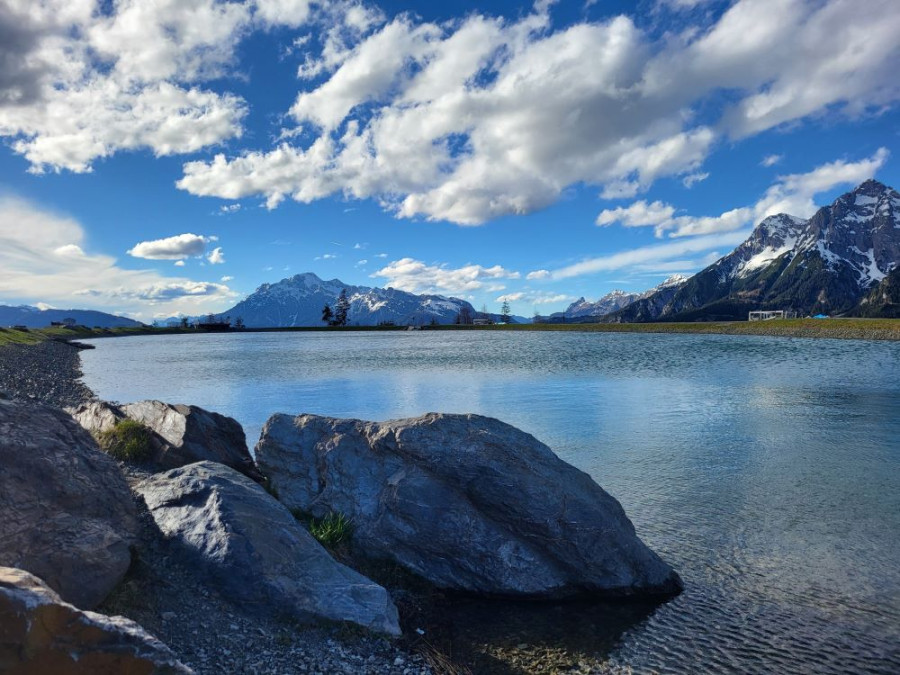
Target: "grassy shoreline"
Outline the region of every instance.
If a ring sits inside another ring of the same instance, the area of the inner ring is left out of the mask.
[[[900,341],[900,319],[878,319],[842,318],[825,320],[807,319],[790,319],[759,322],[736,321],[732,322],[660,323],[639,323],[503,324],[485,326],[459,325],[427,326],[425,330],[462,331],[565,331],[611,333],[700,334],[742,335],[803,338],[848,339]],[[103,329],[82,327],[70,328],[51,327],[24,331],[0,328],[0,347],[7,344],[33,344],[46,340],[69,341],[73,340],[141,335],[206,334],[202,330],[175,328],[136,327]],[[249,328],[231,332],[355,332],[406,331],[404,326],[367,326],[327,327],[309,327]]]

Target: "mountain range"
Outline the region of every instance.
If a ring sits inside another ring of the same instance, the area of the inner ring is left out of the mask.
[[[642,294],[615,290],[592,303],[582,296],[565,310],[541,319],[550,322],[618,322],[744,320],[751,309],[787,309],[801,316],[820,313],[884,317],[900,317],[900,193],[876,180],[868,180],[806,219],[784,214],[773,215],[762,220],[735,250],[689,278],[677,274]],[[337,279],[324,280],[310,272],[262,285],[242,301],[216,317],[241,318],[246,327],[322,326],[322,309],[326,303],[333,307],[343,289],[349,299],[348,325],[370,326],[388,322],[400,325],[453,324],[461,313],[473,318],[481,316],[467,300],[431,294],[418,295],[397,289],[347,285]],[[44,326],[70,317],[81,325],[109,327],[141,325],[137,321],[97,311],[45,309],[24,306],[0,306],[0,325]],[[512,317],[514,323],[530,322],[524,317]],[[495,313],[484,317],[499,320]]]
[[[601,320],[617,322],[722,320],[744,320],[751,309],[792,309],[801,316],[813,314],[853,314],[882,315],[881,305],[896,303],[897,279],[896,269],[900,263],[900,193],[874,180],[868,180],[806,219],[783,214],[767,217],[756,226],[747,240],[730,253],[681,284],[675,291],[661,290],[607,315]],[[886,288],[879,295],[877,288],[887,280]]]
[[[21,325],[31,328],[47,327],[53,322],[60,322],[67,318],[74,319],[76,324],[92,327],[112,328],[117,327],[136,327],[142,324],[134,320],[98,311],[70,309],[66,310],[54,309],[41,309],[37,307],[26,305],[14,306],[0,305],[0,326],[8,326]]]
[[[347,325],[371,326],[386,322],[402,325],[453,324],[461,311],[474,318],[477,313],[470,303],[462,299],[429,294],[419,295],[395,289],[348,285],[337,279],[323,280],[313,273],[304,273],[273,283],[262,284],[256,291],[227,311],[220,313],[218,317],[241,318],[247,327],[273,327],[322,326],[322,310],[326,303],[333,308],[341,291],[345,289],[350,305]]]
[[[560,322],[572,322],[595,321],[599,318],[613,313],[630,305],[635,302],[654,296],[663,297],[668,293],[672,293],[688,280],[687,276],[676,274],[668,278],[656,287],[643,292],[628,292],[617,289],[603,296],[595,302],[591,302],[582,297],[571,304],[564,311],[552,314],[544,319],[550,323]]]

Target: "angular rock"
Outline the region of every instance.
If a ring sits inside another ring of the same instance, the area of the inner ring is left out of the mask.
[[[86,429],[95,435],[111,429],[121,419],[131,419],[142,423],[153,432],[154,453],[151,462],[162,469],[175,468],[199,461],[207,460],[219,462],[231,467],[258,481],[263,480],[248,450],[243,430],[240,424],[232,418],[194,406],[164,403],[160,401],[149,400],[120,406],[100,401],[92,401],[70,411],[73,417]]]
[[[152,516],[164,535],[173,541],[216,581],[227,597],[247,607],[286,613],[302,621],[321,619],[352,622],[378,632],[399,635],[398,613],[386,590],[337,561],[297,522],[288,509],[251,480],[222,464],[204,461],[155,475],[137,485],[135,490],[143,496]]]
[[[84,403],[74,408],[67,409],[77,423],[96,437],[101,433],[112,430],[118,422],[127,418],[119,407],[104,401],[95,400]]]
[[[189,674],[193,671],[181,664],[167,647],[131,620],[117,616],[111,617],[79,609],[65,602],[40,579],[19,569],[0,567],[0,672],[10,675],[45,673],[56,675],[94,675],[98,673],[133,673],[161,675]]]
[[[353,546],[369,558],[393,560],[441,588],[507,596],[564,597],[585,592],[602,595],[669,595],[682,589],[678,575],[640,540],[621,506],[585,473],[560,460],[545,444],[506,423],[476,415],[429,414],[416,418],[379,423],[304,415],[275,415],[267,421],[256,449],[257,460],[284,504],[321,517],[329,512],[340,512],[354,521]]]
[[[61,410],[38,404],[0,400],[0,559],[0,565],[20,568],[40,576],[67,601],[83,608],[90,608],[102,601],[125,574],[131,562],[130,547],[135,540],[137,529],[136,505],[118,465],[98,448],[93,438]]]

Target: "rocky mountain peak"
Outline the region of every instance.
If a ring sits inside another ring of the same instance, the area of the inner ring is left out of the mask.
[[[690,277],[680,274],[674,274],[667,278],[662,283],[657,286],[657,288],[666,288],[680,285],[686,282]]]
[[[803,313],[839,313],[852,311],[866,294],[900,266],[900,193],[876,180],[867,180],[806,220],[785,214],[772,215],[760,222],[748,238],[733,251],[693,277],[670,298],[661,292],[616,314],[611,320],[626,321],[647,321],[679,317],[684,320],[745,318],[749,308],[787,308]]]
[[[308,271],[270,284],[263,284],[252,294],[219,316],[241,317],[247,327],[278,326],[320,326],[324,304],[334,305],[341,291],[346,290],[350,305],[348,319],[349,325],[376,325],[382,322],[392,322],[398,325],[424,325],[434,321],[445,324],[454,322],[460,310],[465,309],[471,317],[475,315],[474,308],[464,300],[435,295],[418,295],[394,289],[349,285],[338,279],[325,280]]]
[[[890,192],[896,192],[892,188],[874,179],[868,179],[862,183],[856,188],[848,194],[862,194],[874,196]]]

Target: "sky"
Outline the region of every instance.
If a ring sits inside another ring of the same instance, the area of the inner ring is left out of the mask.
[[[582,295],[592,301],[614,289],[644,291],[676,273],[692,274],[734,249],[764,216],[782,212],[804,217],[870,177],[900,188],[900,4],[895,0],[548,0],[525,2],[301,0],[0,0],[0,303],[103,310],[144,320],[225,310],[264,283],[307,272],[353,284],[457,296],[497,312],[505,299],[517,315],[557,312]]]

